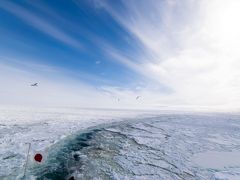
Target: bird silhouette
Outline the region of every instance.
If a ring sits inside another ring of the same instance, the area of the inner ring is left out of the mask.
[[[136,99],[137,100],[142,96],[137,96]]]
[[[31,86],[38,86],[38,83],[33,83],[35,84],[31,84]]]

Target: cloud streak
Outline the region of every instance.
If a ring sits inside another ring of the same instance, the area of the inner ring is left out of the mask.
[[[72,37],[57,27],[37,16],[33,13],[21,6],[16,4],[9,1],[5,1],[0,4],[0,8],[14,15],[19,18],[24,22],[38,30],[43,33],[67,45],[75,48],[81,50],[83,49],[83,45]]]
[[[69,106],[82,107],[93,107],[104,108],[114,106],[115,102],[110,96],[104,95],[101,91],[97,90],[92,86],[80,80],[74,79],[73,77],[69,77],[60,69],[40,64],[29,64],[26,66],[23,64],[18,63],[20,62],[15,63],[14,60],[10,63],[10,60],[4,63],[1,56],[0,73],[0,80],[1,86],[0,93],[1,105],[9,105],[32,106],[54,106],[54,107],[58,106],[65,107]],[[32,87],[29,85],[36,82],[40,83],[38,87]],[[29,65],[32,69],[30,71]]]
[[[107,1],[98,1],[100,7],[107,11],[112,17],[124,27],[143,44],[147,53],[141,56],[137,57],[138,61],[131,59],[124,52],[112,51],[111,49],[109,55],[121,63],[127,66],[131,69],[143,75],[155,80],[171,89],[173,93],[163,96],[159,93],[158,100],[170,105],[182,104],[182,105],[222,107],[240,107],[240,82],[239,80],[240,74],[239,70],[240,64],[239,60],[240,56],[238,49],[240,42],[239,30],[240,24],[237,19],[240,18],[240,14],[237,10],[240,5],[237,1],[232,0],[227,2],[222,0],[216,0],[210,1],[204,0],[198,1],[192,0],[176,1],[178,0],[164,1],[131,1],[122,1],[124,8],[120,9],[115,8]],[[147,90],[151,93],[151,88]]]

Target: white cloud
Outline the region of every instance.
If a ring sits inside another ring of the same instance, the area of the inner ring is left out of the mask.
[[[95,62],[97,65],[101,63],[102,62],[98,60],[98,61]]]
[[[100,5],[114,18],[142,42],[149,54],[140,57],[140,61],[135,61],[120,52],[112,51],[109,53],[119,62],[138,72],[143,75],[156,80],[160,83],[170,87],[173,93],[166,95],[159,93],[154,97],[164,104],[175,106],[176,105],[204,106],[233,108],[240,107],[240,70],[240,53],[239,49],[240,45],[240,37],[239,33],[240,27],[240,11],[239,13],[240,3],[236,0],[225,1],[223,0],[215,0],[211,1],[205,0],[189,0],[179,1],[175,0],[167,1],[128,1],[122,1],[125,7],[125,11],[120,11],[104,1]],[[150,94],[152,89],[146,89]]]
[[[102,86],[97,88],[79,80],[75,80],[72,76],[60,69],[41,64],[31,63],[25,59],[22,63],[20,59],[15,59],[3,57],[0,57],[0,82],[1,86],[0,91],[0,105],[36,106],[53,107],[59,106],[62,107],[73,107],[116,108],[131,108],[129,109],[141,108],[150,109],[154,107],[154,97],[159,96],[156,92],[156,96],[152,96],[150,92],[144,88],[129,89],[112,86]],[[89,76],[86,74],[82,74],[81,78],[85,77],[95,79],[99,77]],[[40,83],[38,87],[31,87],[30,85],[36,82]],[[139,95],[145,96],[136,102],[135,98]]]
[[[85,83],[66,76],[63,71],[56,68],[40,64],[29,64],[29,66],[24,65],[20,62],[16,63],[14,60],[10,62],[10,60],[4,62],[1,56],[0,63],[0,82],[1,86],[0,91],[0,101],[1,105],[10,105],[33,106],[67,106],[90,107],[108,107],[113,106],[115,102],[110,97],[103,95],[100,91],[89,85]],[[38,87],[31,87],[30,85],[36,82],[40,83]]]

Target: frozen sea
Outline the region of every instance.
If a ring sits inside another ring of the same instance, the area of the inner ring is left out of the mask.
[[[200,179],[225,180],[227,179],[240,180],[240,114],[234,113],[199,113],[181,112],[108,110],[90,109],[66,108],[33,109],[21,108],[0,108],[0,179],[68,179],[72,177],[76,179],[120,179],[124,180],[133,179]],[[37,163],[33,161],[33,155],[38,152],[43,153],[43,159],[42,163]],[[28,164],[25,178],[23,176],[29,142],[31,145]]]

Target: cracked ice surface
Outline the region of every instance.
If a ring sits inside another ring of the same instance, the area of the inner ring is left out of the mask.
[[[1,110],[0,141],[1,145],[0,156],[0,177],[15,177],[14,171],[20,173],[26,157],[26,153],[27,149],[26,142],[32,142],[33,149],[38,151],[42,150],[48,153],[48,159],[41,165],[36,165],[31,162],[28,171],[28,176],[53,179],[65,179],[73,175],[78,179],[196,179],[240,179],[240,164],[239,160],[240,146],[240,114],[214,113],[168,113],[146,112],[89,110],[71,109],[59,111],[59,110],[50,109],[35,111],[17,110],[13,111],[5,110]],[[217,161],[221,156],[221,166],[217,166],[213,161]],[[94,125],[96,127],[86,130],[86,128]],[[116,121],[122,121],[118,123],[110,124]]]
[[[145,118],[137,120],[121,122],[113,125],[109,125],[77,134],[75,138],[69,139],[65,139],[63,145],[54,148],[60,149],[58,153],[54,152],[50,157],[51,160],[40,170],[36,167],[31,170],[32,174],[45,178],[57,177],[56,173],[65,178],[73,175],[78,179],[182,179],[240,179],[240,163],[239,159],[240,149],[240,144],[238,140],[240,138],[239,115],[223,114],[163,114],[152,118]],[[218,161],[221,156],[221,164],[217,166],[213,161]],[[61,156],[61,160],[56,162],[55,158]]]
[[[73,134],[82,129],[100,124],[121,121],[125,118],[129,118],[138,117],[138,115],[144,116],[152,113],[148,112],[130,111],[89,109],[69,108],[38,108],[40,109],[30,108],[0,107],[0,178],[15,179],[14,176],[22,173],[25,162],[28,145],[27,143],[31,143],[31,153],[38,152],[47,153],[50,146],[69,135]]]
[[[123,167],[132,171],[132,174],[150,179],[152,175],[158,179],[240,179],[240,140],[240,130],[239,128],[240,120],[238,115],[222,114],[194,115],[188,114],[190,115],[165,115],[158,117],[148,119],[133,124],[121,125],[107,129],[125,135],[136,143],[136,145],[121,149],[119,155],[117,156],[119,164]]]

